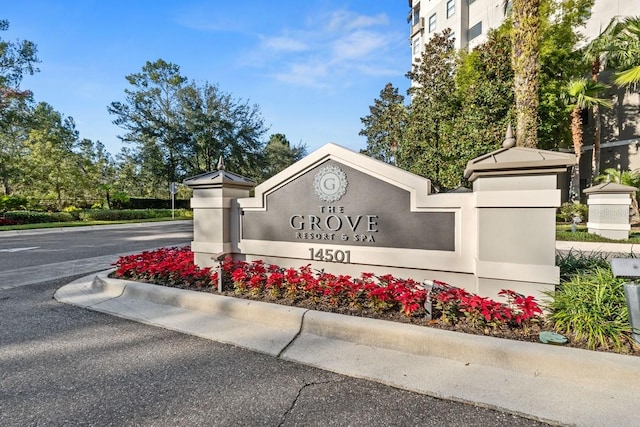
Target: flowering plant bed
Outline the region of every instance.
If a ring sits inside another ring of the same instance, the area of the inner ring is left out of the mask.
[[[344,314],[377,318],[474,333],[485,334],[529,341],[537,341],[542,311],[534,299],[505,289],[501,293],[507,300],[503,303],[469,293],[462,289],[434,280],[431,288],[410,279],[401,279],[390,275],[376,276],[370,273],[364,273],[358,278],[315,271],[308,265],[295,269],[291,268],[285,269],[275,265],[266,265],[261,260],[249,263],[228,258],[222,263],[223,279],[223,294]],[[210,268],[200,268],[194,264],[193,255],[189,247],[177,248],[166,248],[123,257],[118,260],[113,277],[200,291],[217,292],[218,272]],[[429,295],[433,311],[431,320],[426,315],[425,304]]]
[[[228,258],[222,262],[222,294],[226,295],[343,314],[374,318],[450,330],[517,340],[537,342],[543,329],[552,330],[554,326],[544,321],[540,307],[533,297],[521,295],[511,290],[503,290],[499,293],[506,301],[501,302],[469,293],[463,289],[437,281],[425,285],[410,279],[401,279],[390,275],[376,276],[370,273],[363,273],[357,278],[313,270],[310,265],[287,269],[257,261],[249,263]],[[191,290],[218,293],[218,269],[197,267],[194,263],[194,257],[189,247],[177,248],[165,248],[120,258],[115,264],[116,270],[111,276],[115,278],[126,279]],[[589,348],[584,341],[576,339],[569,334],[567,346]],[[636,346],[627,353],[640,354]],[[431,319],[427,314],[425,306],[432,310]],[[609,348],[598,348],[598,350],[613,351]]]

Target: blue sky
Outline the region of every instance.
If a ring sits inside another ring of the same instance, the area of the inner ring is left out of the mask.
[[[123,147],[117,136],[124,132],[111,122],[115,118],[106,111],[112,101],[124,101],[125,75],[139,72],[146,61],[162,59],[180,66],[181,74],[193,81],[217,84],[222,91],[259,105],[270,133],[284,133],[293,144],[303,142],[311,152],[330,141],[357,151],[366,146],[366,140],[357,134],[361,128],[360,118],[369,113],[369,107],[387,82],[392,82],[404,96],[410,83],[404,75],[410,69],[410,52],[406,19],[409,9],[406,1],[364,1],[317,0],[299,1],[145,0],[22,0],[3,3],[0,19],[8,19],[11,28],[0,36],[7,40],[32,40],[38,47],[40,73],[24,78],[21,88],[33,90],[36,102],[45,101],[65,116],[73,117],[81,137],[102,141],[113,155]]]

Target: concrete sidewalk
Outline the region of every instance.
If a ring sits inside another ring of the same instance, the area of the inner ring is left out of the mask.
[[[134,282],[109,279],[104,271],[61,287],[54,296],[59,301],[133,320],[265,353],[284,359],[437,397],[491,407],[549,422],[567,425],[596,426],[615,424],[621,426],[638,426],[637,404],[640,394],[640,358],[627,356],[465,334],[379,320],[341,315]]]

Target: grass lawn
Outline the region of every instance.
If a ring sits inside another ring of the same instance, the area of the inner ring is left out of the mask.
[[[578,225],[576,232],[571,232],[571,225],[559,223],[556,226],[556,239],[562,241],[572,241],[595,242],[627,243],[634,243],[632,244],[640,243],[640,228],[632,228],[629,234],[629,239],[623,240],[617,240],[605,238],[595,234],[588,233],[586,225]]]

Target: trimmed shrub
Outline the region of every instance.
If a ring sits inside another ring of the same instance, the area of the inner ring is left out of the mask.
[[[135,198],[130,198],[120,201],[116,204],[114,202],[112,197],[112,201],[114,208],[117,206],[121,209],[171,209],[171,199],[157,199]],[[185,199],[177,199],[175,202],[175,209],[188,209],[190,206],[190,201]]]
[[[94,209],[82,211],[79,216],[82,221],[119,221],[145,219],[170,218],[172,214],[170,209],[157,209],[135,210],[109,210]],[[189,211],[182,209],[175,211],[175,217],[190,217],[193,215]]]
[[[47,212],[25,211],[11,211],[5,212],[4,217],[9,220],[14,221],[18,224],[50,223],[61,222],[67,222],[74,221],[74,217],[70,213],[64,212]]]

